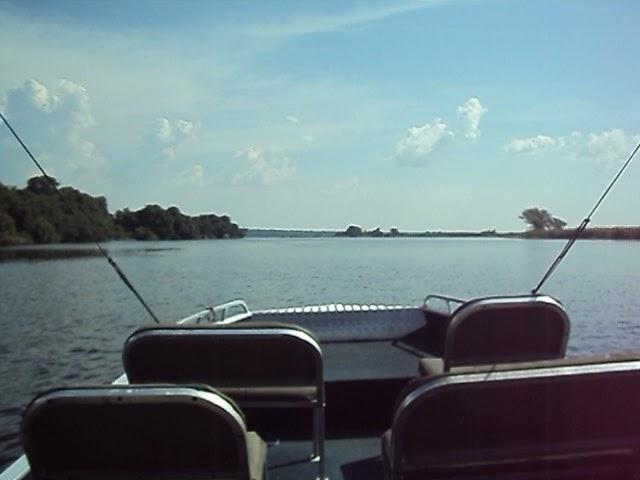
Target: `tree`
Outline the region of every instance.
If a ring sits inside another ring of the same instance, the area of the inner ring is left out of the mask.
[[[56,189],[59,185],[58,181],[52,177],[48,177],[52,180],[50,182],[46,177],[42,176],[34,176],[28,180],[26,189],[31,192],[35,194],[54,194]]]
[[[0,211],[0,245],[11,244],[14,240],[16,236],[17,232],[14,222],[11,216],[4,212]]]
[[[116,212],[115,216],[109,213],[105,197],[95,197],[70,187],[59,187],[60,198],[54,194],[59,183],[53,179],[53,184],[43,176],[30,178],[26,187],[21,189],[0,184],[0,245],[7,245],[30,243],[83,242],[98,240],[131,238],[142,239],[242,238],[246,233],[226,215],[220,217],[211,214],[194,217],[181,213],[176,206],[166,210],[158,205],[148,205],[143,209],[133,212],[127,209]]]
[[[34,217],[36,218],[29,217],[26,222],[25,229],[31,236],[35,243],[54,243],[59,241],[60,239],[54,227],[43,217]]]
[[[518,218],[522,220],[534,230],[555,230],[564,228],[566,226],[566,222],[558,217],[554,217],[551,213],[544,209],[536,207],[531,207],[524,210]]]
[[[561,229],[563,228],[568,224],[563,220],[554,216],[551,220],[550,228],[555,229]]]
[[[345,230],[345,235],[351,237],[357,237],[362,236],[363,232],[361,227],[355,225],[351,225]]]

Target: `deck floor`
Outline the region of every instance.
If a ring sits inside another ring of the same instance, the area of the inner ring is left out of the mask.
[[[321,344],[324,360],[324,374],[325,382],[349,380],[381,379],[416,376],[418,370],[418,360],[427,354],[416,349],[412,349],[402,343],[394,341],[367,341],[365,342],[333,343],[325,343]]]
[[[365,438],[348,438],[328,440],[325,445],[326,451],[326,476],[331,480],[385,480],[384,470],[380,454],[380,437],[367,437]],[[268,464],[268,480],[274,480],[312,480],[318,476],[318,464],[309,461],[309,457],[311,446],[310,442],[298,441],[294,442],[282,442],[270,445],[267,452]]]

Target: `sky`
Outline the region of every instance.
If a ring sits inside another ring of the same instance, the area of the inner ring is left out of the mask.
[[[145,204],[175,205],[188,214],[224,213],[244,227],[316,229],[345,229],[349,224],[405,230],[521,230],[524,226],[518,216],[526,208],[540,205],[571,224],[578,224],[640,139],[640,93],[637,21],[640,16],[640,1],[427,0],[416,2],[353,2],[65,1],[0,1],[0,109],[47,169],[62,183],[108,199],[109,210],[142,208]],[[592,220],[595,225],[640,225],[640,159],[630,167]],[[4,127],[0,125],[0,183],[22,186],[36,171]]]

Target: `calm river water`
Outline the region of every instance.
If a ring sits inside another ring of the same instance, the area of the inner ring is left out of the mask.
[[[563,242],[547,240],[463,239],[358,239],[336,238],[300,239],[245,239],[237,241],[121,242],[105,244],[161,320],[175,321],[207,305],[243,297],[252,309],[323,303],[419,304],[428,293],[441,293],[464,298],[495,294],[510,294],[530,292],[561,247]],[[150,320],[102,257],[93,256],[89,245],[77,246],[55,246],[32,252],[0,250],[0,379],[3,387],[0,396],[0,466],[15,458],[21,452],[17,433],[21,411],[35,392],[60,384],[109,382],[122,372],[120,350],[127,335],[137,326]],[[636,350],[640,340],[640,242],[586,241],[577,243],[571,253],[543,290],[563,301],[572,321],[569,354]]]

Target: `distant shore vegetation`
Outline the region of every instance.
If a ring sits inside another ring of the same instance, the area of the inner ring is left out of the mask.
[[[575,233],[575,228],[565,228],[567,224],[564,220],[539,207],[531,207],[524,210],[518,217],[527,225],[528,230],[520,232],[499,232],[495,229],[490,229],[479,231],[435,231],[413,232],[401,232],[397,227],[392,227],[387,231],[383,231],[379,226],[371,230],[366,230],[357,225],[349,225],[346,230],[335,232],[333,236],[342,237],[350,237],[354,238],[361,237],[386,238],[390,237],[455,238],[471,238],[484,237],[507,238],[556,239],[570,239]],[[640,240],[640,226],[587,227],[578,238],[587,239],[636,240]]]
[[[184,214],[176,206],[165,209],[157,205],[148,205],[138,211],[120,210],[113,214],[109,213],[105,197],[94,197],[70,187],[59,188],[62,199],[45,177],[38,176],[28,180],[26,187],[20,188],[0,184],[0,245],[67,243],[128,239],[145,240],[170,240],[216,238],[242,238],[246,232],[225,215],[221,216],[210,214],[191,216]]]

